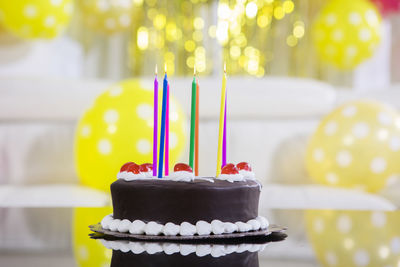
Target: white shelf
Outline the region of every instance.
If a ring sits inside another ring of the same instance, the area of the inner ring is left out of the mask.
[[[3,185],[0,188],[0,208],[12,208],[19,207],[17,208],[36,207],[50,208],[67,207],[101,207],[111,205],[109,194],[101,191],[77,185],[39,185],[25,186]]]

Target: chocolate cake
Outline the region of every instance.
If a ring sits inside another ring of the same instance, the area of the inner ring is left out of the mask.
[[[176,164],[173,174],[160,179],[152,176],[151,164],[138,165],[134,163],[126,163],[117,176],[118,180],[111,184],[111,191],[113,206],[113,215],[106,216],[101,223],[103,229],[121,232],[129,232],[133,234],[174,236],[179,235],[183,236],[223,234],[229,234],[237,232],[244,232],[255,231],[267,228],[269,224],[266,219],[258,215],[258,206],[261,184],[255,179],[249,163],[227,164],[222,170],[221,175],[216,178],[212,177],[195,177],[190,167],[185,164]]]

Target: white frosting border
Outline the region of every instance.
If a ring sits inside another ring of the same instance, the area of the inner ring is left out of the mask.
[[[184,256],[194,253],[199,257],[210,255],[215,258],[223,256],[234,253],[242,253],[246,251],[253,252],[258,252],[264,250],[268,243],[264,244],[244,244],[232,245],[210,244],[200,244],[196,245],[190,244],[166,243],[141,242],[121,241],[112,241],[101,239],[101,243],[108,249],[110,249],[125,252],[123,253],[131,252],[135,254],[140,254],[145,252],[151,255],[162,252],[168,255],[179,253]]]
[[[171,173],[171,175],[160,178],[152,176],[152,172],[142,173],[136,174],[129,172],[124,171],[117,174],[117,179],[122,179],[126,181],[141,180],[164,180],[180,182],[191,182],[195,180],[203,180],[214,183],[213,179],[206,177],[194,176],[194,174],[190,172],[184,171],[180,171]],[[239,171],[239,174],[223,174],[219,175],[216,179],[225,180],[231,182],[243,181],[248,180],[256,180],[254,172],[245,171],[241,170],[243,171]]]
[[[187,222],[183,222],[179,225],[169,222],[164,225],[151,221],[147,223],[140,220],[136,220],[132,222],[126,219],[122,220],[114,219],[112,214],[111,214],[104,217],[101,223],[103,229],[113,231],[124,233],[151,235],[157,235],[174,236],[179,235],[183,236],[204,235],[229,233],[255,231],[262,229],[268,229],[269,223],[267,219],[261,216],[259,216],[246,222],[222,222],[219,220],[214,220],[210,223],[200,220],[194,225]]]

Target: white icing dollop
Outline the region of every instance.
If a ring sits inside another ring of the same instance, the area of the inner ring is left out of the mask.
[[[145,227],[144,231],[146,234],[147,235],[160,235],[162,233],[163,225],[157,223],[153,221],[150,221]]]
[[[117,176],[118,179],[123,179],[127,181],[137,180],[141,179],[145,179],[146,177],[147,176],[143,173],[135,174],[131,172],[123,171],[118,173]]]
[[[202,257],[207,255],[211,253],[211,245],[207,245],[208,244],[204,245],[197,245],[196,250],[196,254],[198,257]]]
[[[180,253],[182,256],[186,256],[192,253],[196,252],[196,247],[195,245],[187,244],[181,244],[180,247]]]
[[[211,223],[212,230],[213,234],[217,235],[220,234],[224,233],[224,224],[219,220],[213,220]]]
[[[167,177],[174,181],[182,181],[189,182],[194,180],[194,174],[192,172],[184,171],[178,171],[171,173],[169,177]]]
[[[216,257],[220,257],[226,255],[224,251],[224,246],[222,245],[216,245],[212,246],[211,252],[211,256]]]
[[[174,243],[165,243],[164,242],[163,247],[165,254],[170,255],[174,254],[175,253],[179,253],[180,249],[180,246],[178,244]]]
[[[239,244],[238,248],[236,252],[239,253],[241,253],[247,251],[247,250],[249,246],[248,244]]]
[[[202,245],[204,244],[195,245],[187,244],[165,243],[143,242],[117,241],[113,241],[101,240],[101,242],[106,248],[124,252],[125,253],[130,251],[136,254],[147,253],[151,255],[158,253],[163,252],[168,255],[179,253],[183,256],[186,256],[195,253],[198,257],[202,257],[207,255],[211,255],[213,257],[221,257],[233,253],[241,253],[247,251],[254,252],[263,250],[268,244],[251,244],[229,245],[210,244]]]
[[[187,222],[182,222],[180,226],[180,235],[183,236],[193,236],[197,231],[196,226],[193,225]]]
[[[129,232],[132,234],[143,234],[145,233],[145,229],[146,225],[143,221],[139,220],[134,220],[129,228]]]
[[[163,234],[166,235],[170,235],[174,236],[180,233],[180,226],[170,222],[166,223],[163,229]]]
[[[146,177],[144,178],[153,178],[153,171],[151,170],[151,171],[145,172],[142,174]]]
[[[124,241],[118,242],[115,243],[119,243],[119,247],[121,251],[125,253],[129,251],[130,251],[129,245],[129,241],[128,241],[122,240]]]
[[[163,249],[161,245],[157,243],[145,243],[145,249],[147,253],[151,255],[154,254],[158,253],[163,251]]]
[[[252,230],[254,230],[255,231],[260,229],[261,225],[259,221],[255,219],[252,219],[248,221],[247,224],[250,224],[252,228]]]
[[[229,182],[244,181],[244,176],[239,173],[240,174],[220,174],[218,177],[219,179],[229,181]]]
[[[267,229],[269,225],[268,220],[262,216],[252,219],[247,222],[237,222],[233,223],[229,222],[223,222],[219,220],[214,220],[210,223],[202,220],[197,221],[195,225],[187,222],[183,222],[179,225],[169,222],[164,225],[157,223],[153,221],[146,223],[140,220],[136,220],[132,222],[126,219],[122,220],[118,219],[113,219],[113,215],[106,215],[101,222],[102,228],[107,230],[116,231],[124,233],[129,231],[129,233],[139,235],[143,234],[150,235],[158,235],[163,234],[167,236],[174,236],[178,235],[185,236],[202,235],[219,234],[241,232],[245,232],[262,229]]]
[[[254,180],[255,178],[255,173],[252,171],[243,170],[239,170],[239,174],[241,174],[244,178],[245,179]]]
[[[210,235],[212,231],[212,229],[211,224],[205,221],[204,221],[201,220],[196,223],[197,234],[200,235]]]
[[[129,247],[131,251],[135,254],[140,254],[144,252],[145,250],[144,244],[141,242],[130,242],[130,243]]]
[[[113,221],[113,217],[110,213],[110,215],[105,216],[101,222],[102,228],[106,230],[108,230],[111,222]]]
[[[234,253],[238,248],[238,245],[227,245],[223,248],[225,249],[225,253],[228,254]]]
[[[267,229],[269,226],[269,222],[265,217],[259,216],[255,219],[260,223],[260,228],[263,229]]]
[[[131,222],[129,220],[125,219],[123,219],[118,226],[118,231],[124,233],[129,231],[129,226],[130,228]]]
[[[224,233],[232,233],[237,231],[238,230],[238,226],[236,224],[228,222],[225,222],[224,225]]]
[[[118,229],[119,223],[122,221],[119,219],[115,219],[110,223],[109,228],[109,230],[112,231],[117,231]]]
[[[249,224],[242,222],[238,222],[234,223],[238,226],[238,231],[241,232],[247,232],[251,230],[252,230],[252,226]]]
[[[261,245],[259,244],[252,244],[247,250],[250,252],[255,252],[260,250],[261,249]]]

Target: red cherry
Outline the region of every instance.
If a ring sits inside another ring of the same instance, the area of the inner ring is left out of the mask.
[[[234,165],[235,164],[230,163],[228,164],[227,164],[222,168],[221,173],[224,174],[239,174],[238,168]]]
[[[133,173],[134,174],[139,174],[140,172],[140,166],[134,163],[132,163],[132,165],[131,163],[126,171],[129,172]]]
[[[193,174],[193,171],[191,167],[187,164],[183,163],[177,163],[174,167],[174,172],[183,171],[192,172]]]
[[[128,162],[126,163],[121,167],[120,172],[127,171],[129,167],[131,164],[136,164],[133,162]]]
[[[251,172],[252,170],[252,168],[250,164],[246,162],[241,162],[236,165],[236,166],[239,170],[243,170]]]
[[[145,164],[141,164],[140,167],[140,172],[145,173],[149,172],[153,170],[153,164],[149,163],[143,163]]]

